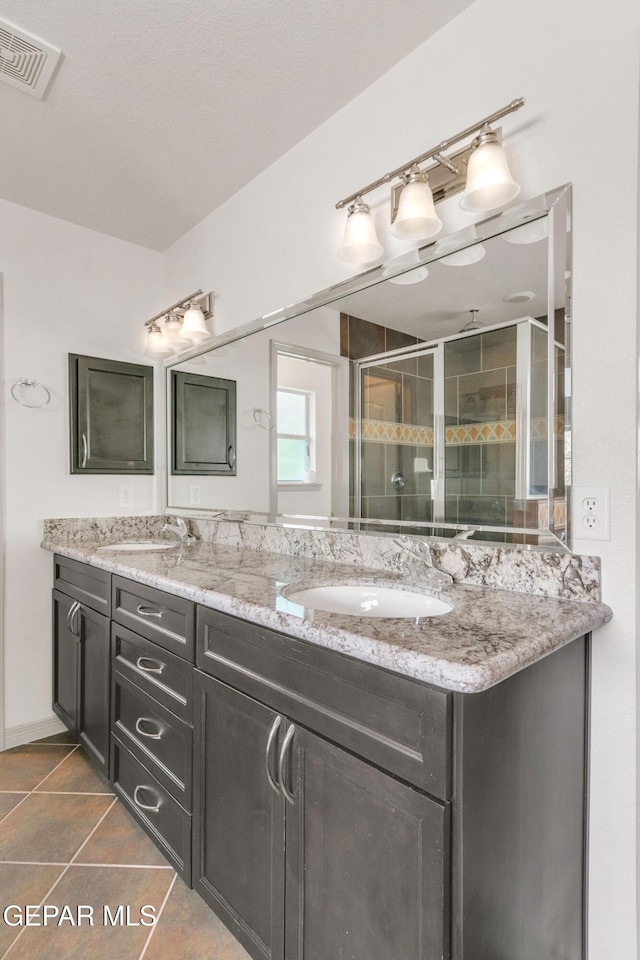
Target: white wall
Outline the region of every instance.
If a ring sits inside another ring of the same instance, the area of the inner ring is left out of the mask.
[[[150,513],[157,509],[157,476],[70,476],[69,469],[67,354],[71,352],[143,363],[144,320],[162,307],[162,255],[5,202],[0,202],[0,268],[3,280],[3,389],[5,448],[5,623],[5,726],[9,728],[51,717],[51,555],[41,550],[42,520],[48,517],[117,515],[125,512]],[[36,379],[51,389],[52,401],[45,409],[25,409],[10,399],[10,385],[22,377]],[[132,485],[135,499],[130,512],[118,507],[118,486],[123,483]]]
[[[502,122],[515,176],[523,185],[523,197],[535,195],[570,180],[574,185],[574,477],[576,483],[612,487],[612,530],[610,543],[575,542],[576,551],[602,553],[604,598],[614,608],[614,622],[597,632],[594,643],[590,876],[590,955],[593,960],[636,957],[635,767],[636,763],[636,495],[635,476],[638,81],[638,0],[615,0],[603,7],[574,0],[478,0],[470,8],[173,246],[167,253],[167,298],[196,286],[216,289],[217,328],[227,329],[306,296],[347,276],[350,271],[334,256],[344,220],[333,205],[341,197],[520,95],[527,99],[523,110]],[[461,226],[465,221],[454,199],[447,203],[445,230]],[[403,244],[391,241],[381,219],[380,224],[389,253],[401,252]],[[386,190],[377,197],[386,210]]]

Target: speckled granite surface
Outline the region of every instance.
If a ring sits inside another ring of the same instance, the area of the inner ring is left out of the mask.
[[[456,583],[481,585],[536,595],[597,602],[601,599],[600,558],[535,548],[493,546],[465,541],[454,541],[420,537],[421,543],[428,543],[433,567],[451,575]],[[203,541],[246,549],[256,552],[315,559],[373,570],[400,571],[402,550],[398,537],[314,530],[253,522],[249,523],[234,520],[186,519],[190,532]],[[165,517],[159,516],[83,518],[44,520],[44,536],[46,540],[86,541],[158,538]]]
[[[484,690],[610,619],[611,611],[605,604],[537,596],[457,583],[436,594],[453,605],[453,610],[444,616],[416,621],[405,619],[375,619],[332,614],[299,607],[282,596],[281,589],[292,583],[316,584],[353,581],[397,584],[400,574],[341,565],[324,559],[261,552],[217,542],[202,542],[186,547],[178,545],[160,553],[97,551],[99,541],[76,538],[59,539],[48,526],[43,544],[44,548],[282,632],[301,639],[450,690],[475,693]],[[124,532],[109,530],[110,540],[123,539]]]

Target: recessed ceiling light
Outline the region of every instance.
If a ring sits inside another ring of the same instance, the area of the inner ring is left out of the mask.
[[[536,295],[533,291],[519,291],[503,297],[503,301],[509,303],[520,304],[535,299]]]

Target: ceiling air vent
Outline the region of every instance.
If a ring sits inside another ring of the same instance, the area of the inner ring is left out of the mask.
[[[44,95],[61,55],[60,50],[6,21],[0,19],[0,81],[41,99]]]

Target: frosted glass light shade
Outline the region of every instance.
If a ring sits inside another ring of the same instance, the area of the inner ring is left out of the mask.
[[[163,333],[166,341],[170,346],[174,346],[178,347],[183,342],[181,337],[182,329],[182,324],[180,319],[178,316],[170,314],[165,321],[163,329]]]
[[[426,179],[416,178],[406,183],[400,194],[397,214],[391,228],[392,234],[401,239],[410,240],[427,239],[437,234],[442,228],[442,222],[438,217],[435,210],[432,192]]]
[[[466,188],[460,202],[460,208],[471,212],[493,210],[513,200],[520,193],[520,187],[512,177],[504,150],[494,134],[492,138],[480,143],[472,152],[468,161]]]
[[[436,242],[435,248],[439,256],[439,262],[451,266],[466,266],[477,262],[483,258],[486,252],[485,247],[480,243],[473,243],[477,238],[477,233],[474,224]]]
[[[208,338],[210,334],[205,322],[204,316],[201,309],[196,305],[191,305],[184,315],[181,333],[181,338],[188,341],[197,342]]]
[[[149,328],[145,349],[145,353],[149,356],[154,357],[166,356],[170,351],[167,345],[161,329],[156,324],[152,324]]]
[[[368,263],[377,259],[383,254],[383,248],[377,237],[369,206],[360,200],[348,207],[348,214],[343,241],[338,251],[338,258],[350,263]]]
[[[396,258],[383,268],[382,275],[388,282],[400,285],[409,285],[420,282],[427,278],[428,274],[427,268],[423,266],[418,266],[420,258],[417,250],[413,250],[406,254]],[[393,274],[400,267],[414,267],[405,273]]]
[[[510,230],[502,235],[504,240],[512,244],[520,245],[534,243],[547,238],[548,234],[548,219],[543,217],[523,224]]]

